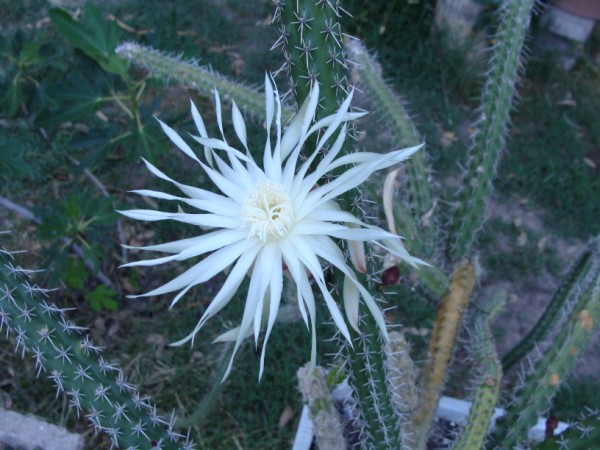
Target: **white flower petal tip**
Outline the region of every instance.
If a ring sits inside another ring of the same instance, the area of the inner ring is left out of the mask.
[[[151,266],[198,258],[191,267],[163,285],[149,292],[129,298],[149,297],[177,292],[169,308],[179,302],[191,288],[207,282],[222,272],[225,279],[220,289],[203,312],[192,332],[170,346],[192,345],[205,323],[225,308],[236,294],[246,277],[250,278],[243,314],[237,327],[220,335],[213,342],[233,342],[233,351],[224,378],[230,373],[235,355],[245,339],[252,337],[256,345],[265,336],[260,359],[259,379],[264,370],[266,347],[273,328],[277,322],[282,298],[284,275],[295,284],[299,313],[311,334],[311,368],[316,366],[317,344],[317,301],[324,301],[336,326],[352,347],[352,334],[359,331],[359,304],[367,305],[385,339],[386,327],[382,311],[376,301],[356,277],[356,271],[367,271],[363,245],[367,242],[380,246],[410,265],[426,264],[408,253],[397,236],[363,222],[337,205],[336,198],[367,180],[373,173],[390,167],[414,154],[421,146],[383,154],[361,152],[341,155],[348,122],[364,116],[366,112],[350,110],[352,91],[335,114],[314,121],[320,97],[318,83],[284,130],[281,121],[281,100],[271,76],[265,74],[266,144],[260,149],[248,149],[246,124],[242,113],[234,102],[231,109],[234,137],[231,142],[239,142],[245,148],[241,151],[227,142],[223,126],[221,98],[215,89],[214,102],[220,137],[209,137],[203,120],[194,103],[190,101],[191,113],[198,132],[193,138],[204,149],[197,154],[174,130],[157,118],[162,130],[177,148],[198,163],[196,167],[214,185],[209,189],[191,186],[175,181],[149,162],[143,159],[148,170],[157,177],[172,184],[183,193],[178,196],[146,189],[135,189],[136,194],[176,202],[179,213],[140,209],[117,211],[128,218],[149,222],[166,220],[197,227],[197,236],[143,247],[124,247],[142,251],[161,252],[168,255],[127,263],[122,267]],[[343,299],[333,298],[323,270],[323,260],[344,275]],[[316,146],[307,149],[308,136],[316,136]],[[346,259],[340,245],[350,248],[351,262]],[[193,209],[193,213],[185,213],[180,204]],[[261,154],[262,166],[253,158]],[[339,305],[340,299],[344,305],[342,313]],[[320,294],[317,300],[313,288]]]
[[[360,333],[358,325],[359,315],[359,311],[360,295],[358,290],[351,281],[348,277],[345,277],[343,287],[343,297],[346,316],[349,322],[352,327],[356,332]]]

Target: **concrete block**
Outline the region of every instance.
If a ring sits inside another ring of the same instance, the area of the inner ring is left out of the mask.
[[[83,437],[78,434],[72,433],[61,427],[46,422],[39,418],[28,416],[12,411],[10,411],[0,408],[0,450],[6,445],[25,450],[41,449],[42,450],[79,450],[83,449],[84,441]]]

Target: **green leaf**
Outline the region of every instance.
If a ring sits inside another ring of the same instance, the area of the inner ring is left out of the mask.
[[[32,172],[31,166],[22,159],[22,156],[24,144],[14,139],[7,139],[0,135],[0,172],[8,172],[18,177],[22,177],[30,175]]]
[[[84,263],[78,259],[67,258],[66,273],[64,279],[65,284],[71,289],[84,289],[84,283],[88,277],[88,271],[87,271]]]
[[[45,110],[40,113],[36,119],[36,126],[46,127],[58,125],[65,122],[81,119],[85,116],[93,113],[98,110],[105,104],[111,101],[111,98],[106,95],[108,86],[104,83],[93,82],[83,77],[76,77],[68,83],[60,83],[48,88],[47,93],[55,102],[64,105],[57,110]]]
[[[128,63],[115,55],[114,51],[120,38],[120,30],[114,22],[105,21],[99,8],[90,2],[86,4],[84,18],[79,22],[73,19],[69,13],[58,8],[51,9],[49,14],[58,31],[62,35],[74,46],[96,61],[105,71],[121,76],[124,80],[128,80]]]
[[[98,285],[93,291],[85,296],[86,300],[90,303],[90,305],[94,311],[98,311],[107,310],[113,311],[117,310],[118,306],[116,299],[116,292],[111,288],[109,288],[103,285]]]

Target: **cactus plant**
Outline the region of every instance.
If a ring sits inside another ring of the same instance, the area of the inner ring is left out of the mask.
[[[101,348],[95,345],[90,337],[84,333],[85,329],[76,325],[67,316],[68,309],[58,307],[51,301],[50,292],[32,282],[35,271],[21,267],[15,259],[19,251],[9,251],[0,241],[0,332],[4,331],[5,336],[12,336],[16,353],[23,357],[31,357],[36,368],[37,374],[52,381],[58,395],[65,395],[78,416],[85,416],[96,432],[102,431],[109,436],[113,446],[132,449],[137,448],[191,449],[193,444],[189,441],[183,442],[182,437],[174,428],[176,419],[173,415],[169,421],[158,415],[156,407],[143,397],[136,387],[126,381],[123,369],[103,356]]]
[[[354,281],[370,293],[385,293],[385,300],[395,305],[417,297],[414,283],[425,286],[432,301],[440,299],[424,363],[414,359],[402,332],[387,332],[377,301],[369,303],[370,313],[359,306],[355,289],[346,287],[344,277],[325,268],[315,280],[332,310],[336,311],[336,300],[345,302],[346,318],[336,314],[336,325],[347,335],[329,373],[313,362],[298,375],[301,390],[317,424],[317,441],[323,448],[345,447],[343,433],[355,445],[377,449],[425,449],[431,430],[432,419],[447,378],[452,377],[450,365],[466,316],[472,354],[478,365],[473,377],[475,387],[470,417],[453,444],[455,449],[517,448],[526,444],[528,427],[544,412],[600,321],[599,252],[597,237],[574,265],[535,328],[502,361],[506,370],[528,355],[532,364],[514,391],[502,392],[501,372],[489,325],[495,310],[472,313],[483,306],[470,300],[477,288],[476,240],[484,222],[486,203],[493,189],[493,179],[503,146],[533,0],[506,1],[498,8],[498,24],[475,134],[460,192],[448,216],[444,208],[438,208],[426,157],[418,152],[406,169],[406,203],[394,199],[395,172],[384,188],[384,202],[389,221],[410,239],[406,247],[431,263],[446,258],[447,267],[416,268],[404,294],[395,296],[376,279],[383,269],[379,255],[401,253],[405,248],[399,242],[379,242],[380,250],[362,248],[362,243],[349,245],[347,255],[337,254],[339,266],[346,255],[358,272]],[[0,248],[0,329],[14,341],[17,355],[31,355],[37,371],[52,381],[59,393],[65,393],[76,412],[85,416],[96,431],[108,433],[113,446],[132,448],[192,448],[193,444],[175,431],[176,426],[197,424],[205,415],[220,388],[219,380],[228,370],[224,356],[209,394],[189,418],[163,420],[134,387],[125,381],[123,371],[100,355],[100,350],[66,315],[66,311],[53,305],[46,290],[31,284],[31,272],[16,265],[14,252]],[[281,33],[273,48],[282,49],[285,61],[279,72],[288,74],[290,98],[275,121],[278,134],[294,115],[293,104],[301,107],[314,91],[316,133],[303,143],[310,159],[297,172],[306,172],[326,159],[329,145],[346,161],[361,162],[362,155],[347,154],[359,149],[350,138],[343,143],[335,137],[318,152],[313,144],[321,141],[350,90],[346,52],[355,60],[362,85],[399,146],[418,144],[420,138],[401,102],[385,83],[368,51],[357,42],[345,46],[339,17],[345,13],[337,0],[296,0],[292,2],[275,1],[273,21]],[[211,95],[214,89],[235,102],[233,124],[239,140],[248,147],[240,109],[263,121],[270,134],[275,104],[259,92],[199,66],[134,43],[126,43],[117,48],[117,54],[159,78],[176,80],[196,89],[203,95]],[[351,192],[326,200],[336,218],[326,225],[335,226],[349,218],[349,211],[365,216],[364,194]],[[589,445],[598,435],[597,421],[589,419],[560,438],[552,438],[538,448],[558,448],[567,441],[575,447]],[[282,293],[274,289],[244,320],[247,329],[259,339],[261,309]],[[492,413],[502,394],[515,398],[493,434],[488,433]],[[330,390],[343,379],[351,385],[351,395],[339,416]],[[220,140],[218,150],[224,152],[237,168],[252,159]],[[191,148],[169,128],[163,125],[166,134],[189,156],[196,157]],[[302,270],[286,267],[305,282],[302,295],[312,298],[311,281]],[[223,170],[219,183],[233,172],[223,158],[208,161]],[[316,178],[308,186],[307,193],[330,181]],[[242,338],[238,329],[225,334],[223,340],[235,335],[237,350]],[[560,329],[553,342],[543,343],[558,324]],[[181,199],[152,191],[140,191],[164,199]],[[246,268],[238,271],[239,286],[251,265],[248,259]],[[319,262],[309,261],[312,274],[320,273]],[[268,203],[271,220],[282,212]],[[216,143],[203,135],[198,139],[203,146]],[[549,346],[542,357],[534,355],[540,345]],[[218,124],[222,129],[221,104],[217,100]],[[331,177],[340,176],[342,163],[331,172]],[[153,166],[149,166],[159,177],[172,181]],[[190,192],[209,192],[177,184]],[[297,128],[308,131],[308,119]],[[438,237],[447,235],[442,249]],[[301,158],[302,145],[298,145],[296,157]],[[270,326],[276,315],[271,306]],[[350,109],[349,99],[340,117]],[[448,267],[456,267],[451,276]]]

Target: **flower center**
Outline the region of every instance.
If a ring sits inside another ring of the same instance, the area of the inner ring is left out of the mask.
[[[291,200],[285,191],[283,185],[268,181],[257,183],[256,189],[245,198],[242,206],[241,217],[245,224],[249,229],[248,237],[256,237],[265,242],[268,240],[278,240],[285,236],[292,229],[294,217],[291,204]]]

